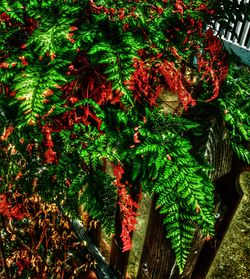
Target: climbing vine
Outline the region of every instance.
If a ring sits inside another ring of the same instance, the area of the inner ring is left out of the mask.
[[[107,232],[115,232],[116,204],[120,209],[122,232],[123,250],[127,252],[132,247],[131,234],[136,228],[136,214],[142,190],[157,196],[157,208],[164,217],[166,236],[170,239],[181,273],[184,268],[195,230],[199,229],[208,240],[214,233],[214,187],[208,175],[209,168],[203,155],[192,148],[210,122],[193,114],[210,114],[211,103],[217,116],[223,118],[229,130],[232,149],[243,160],[250,163],[249,142],[250,125],[248,116],[249,106],[249,82],[235,68],[229,66],[229,59],[220,40],[207,25],[224,10],[216,9],[215,1],[194,1],[178,0],[136,1],[110,0],[50,1],[28,0],[13,1],[1,0],[0,5],[0,150],[0,181],[1,203],[8,193],[24,195],[38,194],[42,199],[56,204],[63,210],[73,216],[78,214],[79,205],[83,206],[91,217],[100,220]],[[0,215],[10,219],[15,212],[17,218],[24,218],[17,205],[9,209],[1,208]]]

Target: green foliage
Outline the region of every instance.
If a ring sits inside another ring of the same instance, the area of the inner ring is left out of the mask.
[[[19,118],[22,124],[23,125],[27,123],[32,125],[36,122],[37,118],[45,113],[45,104],[49,95],[53,94],[53,91],[50,89],[55,89],[55,85],[62,82],[66,82],[66,79],[58,73],[56,67],[45,67],[40,63],[33,63],[32,68],[29,68],[21,74],[15,76],[14,81],[15,86],[13,89],[17,92],[16,96],[16,100],[21,101],[19,108]]]
[[[29,0],[17,1],[0,0],[0,27],[0,188],[2,193],[15,190],[26,194],[38,193],[46,200],[60,205],[73,216],[77,216],[79,206],[83,206],[90,216],[101,221],[104,228],[109,232],[114,232],[117,193],[123,204],[124,221],[133,220],[134,228],[137,203],[133,199],[142,190],[157,196],[157,210],[164,215],[167,236],[171,241],[180,271],[183,271],[195,230],[199,230],[206,236],[213,235],[214,215],[214,187],[208,176],[208,166],[195,144],[211,124],[203,115],[223,116],[231,136],[231,144],[235,153],[246,162],[250,163],[249,138],[250,134],[249,111],[249,70],[232,69],[226,81],[227,63],[219,39],[214,37],[212,31],[205,32],[205,24],[217,18],[214,12],[216,1],[138,1],[111,0],[81,1],[64,0],[52,1]],[[173,98],[160,104],[157,98],[161,95]],[[109,173],[117,165],[117,177],[113,178]],[[167,116],[164,112],[163,105],[173,107]],[[197,68],[192,63],[194,57],[198,57]],[[228,6],[231,12],[233,6],[230,0]],[[218,12],[222,14],[224,10],[219,7]],[[127,230],[128,241],[131,230]]]
[[[90,176],[87,183],[86,187],[81,197],[80,196],[80,201],[83,205],[84,209],[89,213],[91,217],[100,221],[103,227],[108,234],[115,232],[114,228],[115,220],[115,211],[117,199],[117,193],[115,185],[113,183],[113,178],[102,172],[98,171]]]
[[[58,2],[50,1],[45,4],[40,1],[1,1],[0,5],[10,18],[10,22],[1,20],[0,31],[3,35],[0,40],[1,50],[6,57],[5,66],[0,68],[0,73],[1,81],[10,85],[10,90],[16,92],[15,99],[20,102],[19,109],[19,118],[22,125],[28,124],[33,125],[37,122],[37,119],[50,109],[53,104],[53,98],[47,101],[47,95],[55,93],[54,100],[56,103],[57,99],[56,88],[70,80],[65,74],[65,69],[74,58],[76,54],[75,48],[70,40],[70,28],[75,19],[74,17],[79,13],[79,6],[74,7],[69,1],[63,5]],[[54,90],[49,94],[48,90]],[[70,12],[72,17],[68,17]]]
[[[133,160],[133,179],[139,177],[143,188],[148,191],[157,195],[157,209],[160,209],[160,213],[165,215],[164,222],[166,224],[167,236],[170,240],[172,244],[180,271],[183,271],[190,247],[194,236],[194,231],[200,227],[205,235],[213,235],[214,216],[213,211],[214,204],[213,197],[213,186],[207,175],[206,166],[201,164],[196,160],[195,155],[191,152],[192,148],[192,144],[187,138],[183,137],[183,131],[190,133],[194,129],[198,129],[198,124],[180,117],[166,116],[157,112],[151,115],[144,128],[139,128],[140,139],[142,143],[136,148]]]
[[[245,67],[241,68],[237,68],[236,66],[232,66],[226,82],[224,84],[220,98],[218,98],[218,105],[222,115],[229,129],[231,140],[232,149],[239,158],[249,164],[250,164],[250,153],[249,149],[250,133],[250,120],[249,116],[250,106],[250,96],[249,87],[250,83],[249,76],[249,68]]]

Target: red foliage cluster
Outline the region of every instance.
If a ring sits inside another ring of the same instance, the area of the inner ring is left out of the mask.
[[[10,23],[11,19],[10,19],[9,15],[8,15],[4,12],[0,14],[0,22],[5,21],[3,22],[8,22],[9,25],[12,25]]]
[[[97,6],[93,0],[90,0],[90,5],[92,13],[97,14],[103,13],[109,16],[109,19],[112,21],[118,20],[124,22],[123,29],[125,33],[129,28],[130,27],[127,21],[131,19],[135,20],[139,18],[139,15],[138,15],[141,11],[141,6],[139,12],[137,11],[138,5],[139,4],[132,3],[134,2],[138,3],[145,4],[146,1],[144,0],[128,1],[124,1],[123,6],[124,7],[108,7],[103,5],[101,6]],[[152,20],[154,17],[162,14],[164,10],[164,6],[168,2],[164,0],[163,2],[162,0],[162,6],[160,6],[153,4],[148,4],[147,8],[147,12]],[[131,2],[131,4],[128,4],[128,2]]]
[[[221,83],[223,82],[227,75],[229,67],[227,60],[227,56],[222,50],[222,44],[219,38],[215,37],[212,30],[208,29],[206,33],[206,37],[204,42],[205,46],[204,51],[209,54],[209,59],[206,59],[206,55],[200,53],[198,56],[198,70],[203,73],[202,80],[204,80],[208,83],[212,83],[213,89],[213,93],[211,97],[206,101],[210,101],[218,97],[220,89]]]
[[[133,91],[135,99],[140,102],[146,101],[147,102],[152,106],[156,105],[156,101],[160,93],[161,89],[160,81],[157,77],[155,73],[155,68],[152,67],[152,63],[155,59],[153,57],[147,64],[144,60],[134,59],[134,65],[133,65],[135,69],[134,73],[132,75],[130,80],[125,82],[125,85],[128,85],[129,89]]]
[[[68,101],[74,103],[79,100],[92,98],[98,105],[103,105],[110,101],[111,104],[115,104],[120,102],[120,97],[119,93],[112,90],[112,82],[108,81],[106,77],[103,73],[103,65],[91,65],[87,58],[85,53],[79,52],[74,63],[69,66],[69,70],[67,73],[70,75],[75,75],[76,79],[67,85],[62,88]]]
[[[194,106],[196,103],[189,91],[190,83],[187,78],[186,79],[180,69],[176,68],[174,63],[164,59],[163,58],[161,62],[153,63],[162,57],[159,54],[157,58],[152,58],[147,62],[140,60],[136,59],[134,62],[135,71],[132,75],[131,80],[126,82],[130,90],[132,90],[137,101],[147,101],[151,106],[156,105],[156,101],[159,96],[161,92],[163,87],[167,88],[178,95],[179,99],[183,106],[186,111],[189,105]]]
[[[47,125],[46,125],[42,127],[42,132],[44,136],[44,143],[46,147],[48,147],[44,155],[45,157],[45,163],[49,164],[50,163],[57,163],[57,160],[56,153],[53,149],[54,145],[51,134],[52,132],[52,128]]]
[[[78,56],[77,56],[75,61],[69,67],[67,73],[69,75],[75,76],[75,79],[67,84],[66,84],[60,88],[63,93],[63,97],[66,101],[64,107],[69,109],[62,115],[58,119],[54,119],[57,124],[57,129],[67,128],[71,128],[75,123],[81,123],[88,125],[94,121],[100,129],[101,121],[91,109],[89,104],[82,104],[76,107],[73,106],[82,100],[92,99],[101,106],[108,103],[115,104],[120,103],[120,92],[112,90],[112,83],[108,81],[106,77],[103,73],[103,65],[91,65],[86,57],[85,53],[79,52]]]
[[[189,82],[181,72],[180,70],[176,69],[175,64],[166,60],[159,66],[160,73],[164,76],[167,85],[171,91],[179,95],[178,96],[178,97],[182,104],[184,109],[187,110],[189,105],[193,106],[197,104],[196,103],[192,96],[190,92],[188,92],[188,88]]]
[[[196,106],[196,101],[193,95],[192,89],[195,85],[184,72],[182,65],[183,57],[180,55],[175,47],[169,47],[168,51],[173,55],[175,62],[172,61],[165,58],[164,54],[160,53],[156,56],[149,58],[144,50],[140,50],[139,53],[142,59],[134,59],[134,65],[135,70],[130,80],[125,82],[129,89],[133,91],[135,99],[140,102],[146,101],[152,106],[156,105],[156,101],[161,93],[162,88],[166,88],[178,95],[178,98],[184,109],[187,110],[189,106]],[[183,42],[183,45],[187,43],[195,50],[197,51],[198,65],[198,71],[202,76],[199,83],[203,82],[210,85],[212,89],[212,96],[206,101],[211,101],[217,97],[219,93],[220,87],[228,72],[228,66],[227,57],[222,47],[222,44],[209,28],[205,34],[202,33],[203,25],[201,20],[196,21],[190,17],[188,19],[190,29],[187,30],[187,35]],[[192,43],[192,37],[195,33],[204,39],[204,48],[202,52],[198,50],[201,48],[200,44],[196,44]],[[203,90],[198,93],[203,95]],[[194,29],[191,28],[193,25]]]
[[[6,128],[0,138],[1,141],[6,141],[10,135],[14,132],[14,126],[9,126],[7,129]]]
[[[174,12],[176,12],[182,15],[184,12],[184,11],[187,7],[183,2],[182,0],[176,0],[176,3],[174,5],[175,9]]]
[[[23,205],[21,204],[16,203],[13,207],[12,204],[9,200],[7,195],[5,194],[1,194],[0,197],[0,215],[1,215],[8,218],[9,219],[14,219],[21,220],[26,217],[26,213],[24,212],[23,211]]]
[[[137,222],[136,217],[138,215],[136,212],[139,207],[139,206],[131,197],[128,193],[126,187],[121,181],[122,177],[124,173],[124,169],[119,165],[118,165],[114,167],[114,174],[116,178],[115,183],[116,186],[118,190],[119,201],[118,204],[120,208],[120,212],[122,219],[121,224],[122,222],[122,231],[120,236],[122,240],[123,244],[123,252],[128,251],[132,248],[131,234],[134,230],[135,232]]]

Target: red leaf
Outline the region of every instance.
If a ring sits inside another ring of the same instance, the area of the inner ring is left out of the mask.
[[[75,31],[79,29],[75,26],[71,26],[70,29],[70,31]]]
[[[45,157],[45,163],[49,164],[56,163],[57,163],[57,159],[56,152],[52,150],[51,146],[50,148],[48,148],[44,155]]]
[[[14,129],[14,127],[12,126],[10,126],[6,129],[5,130],[0,138],[2,141],[6,141],[11,134],[13,133]]]
[[[116,178],[115,183],[118,189],[119,200],[118,204],[120,208],[120,213],[122,217],[122,231],[120,236],[122,240],[123,244],[123,252],[130,250],[132,247],[131,234],[136,228],[137,221],[136,218],[137,214],[136,211],[139,207],[139,206],[131,197],[128,193],[125,185],[121,182],[122,176],[124,173],[124,169],[119,165],[118,165],[114,167],[114,174]]]
[[[187,110],[189,105],[193,105],[192,106],[196,105],[196,101],[192,98],[191,93],[188,92],[184,84],[188,82],[179,70],[176,69],[174,63],[166,60],[160,65],[159,69],[162,74],[163,75],[170,90],[177,94],[179,99],[182,103],[184,109]]]
[[[15,219],[20,220],[24,219],[26,216],[26,214],[22,212],[22,206],[21,204],[17,204],[15,205],[10,209],[10,213],[11,217]]]

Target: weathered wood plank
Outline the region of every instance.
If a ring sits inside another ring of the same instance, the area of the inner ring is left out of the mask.
[[[133,246],[130,252],[129,259],[128,267],[127,269],[128,277],[131,278],[137,278],[137,275],[143,247],[144,241],[146,234],[149,217],[151,206],[152,199],[151,195],[147,193],[143,193],[142,198],[140,202],[140,207],[138,210],[138,216],[137,220],[138,222],[136,225],[136,229],[133,233]]]
[[[207,261],[207,258],[202,258],[203,252],[203,248],[205,241],[204,237],[197,232],[188,258],[186,267],[183,274],[179,275],[178,269],[175,262],[175,257],[171,249],[171,246],[169,242],[165,237],[165,231],[163,223],[163,218],[155,209],[155,196],[154,199],[151,210],[150,217],[141,260],[137,279],[144,279],[149,278],[160,279],[164,278],[169,279],[191,279],[196,268],[196,264]],[[207,160],[214,168],[209,174],[211,180],[215,180],[229,172],[230,172],[232,163],[232,152],[230,146],[227,130],[222,119],[210,118],[211,125],[206,134],[197,145],[197,149],[204,153]],[[207,271],[210,265],[208,264],[203,264],[203,269]],[[227,213],[231,216],[233,212]],[[233,185],[232,189],[235,189],[235,185]],[[195,277],[200,279],[204,277]]]
[[[111,251],[110,260],[110,266],[114,271],[118,279],[124,279],[126,278],[126,274],[129,257],[129,251],[124,252],[122,251],[123,247],[123,244],[120,236],[122,231],[122,226],[121,221],[122,219],[120,213],[119,206],[117,206],[116,214],[115,233],[115,234],[112,239]]]
[[[129,259],[130,251],[127,251],[123,252],[123,243],[120,236],[122,232],[122,221],[123,217],[121,215],[120,208],[118,204],[117,206],[115,220],[115,235],[113,236],[111,248],[110,262],[110,266],[114,271],[118,279],[125,279],[127,274],[127,268]],[[134,202],[138,203],[140,195],[140,188],[138,180],[137,182],[136,180],[133,186],[135,187],[131,187],[130,195]],[[131,239],[133,236],[133,230],[130,234]],[[130,166],[124,168],[128,170],[129,173],[129,168]],[[133,211],[137,211],[137,209],[133,207]],[[126,180],[125,176],[123,179]]]
[[[94,245],[99,249],[100,248],[101,240],[101,223],[98,221],[92,219],[88,221],[88,226],[89,236],[90,236],[92,240]]]
[[[199,150],[199,152],[204,154],[206,161],[214,168],[209,172],[209,176],[212,181],[216,181],[219,178],[230,172],[232,163],[232,158],[233,154],[230,143],[230,138],[227,127],[226,128],[225,123],[222,119],[211,116],[210,118],[205,120],[210,122],[211,124],[207,131],[204,132],[204,136],[200,138],[197,142],[194,143],[196,150]]]
[[[208,242],[204,244],[192,276],[191,279],[201,279],[205,278],[214,259],[216,255],[227,230],[242,198],[243,193],[239,185],[239,176],[242,171],[245,167],[245,165],[237,159],[233,158],[232,171],[216,181],[216,194],[219,206],[217,214],[218,218],[215,227],[215,237]]]
[[[180,276],[177,264],[176,266],[175,256],[172,250],[170,242],[166,237],[165,228],[163,222],[163,216],[155,209],[156,201],[156,197],[154,197],[149,218],[147,233],[144,241],[144,245],[138,273],[137,279],[152,279],[150,278],[159,279],[187,279],[191,278],[193,270],[194,269],[205,240],[204,237],[197,232],[188,258],[186,267],[183,273]]]
[[[170,242],[165,236],[165,230],[163,222],[163,216],[159,214],[159,212],[155,210],[156,202],[156,197],[154,197],[152,203],[148,224],[147,232],[145,237],[143,250],[138,272],[137,279],[153,279],[172,278],[174,269],[175,262],[175,258],[173,253],[171,249]]]
[[[126,273],[128,262],[129,256],[129,252],[122,252],[122,249],[123,245],[121,242],[121,240],[118,234],[113,236],[111,249],[110,262],[110,266],[114,271],[118,279],[125,279],[126,277]]]

